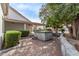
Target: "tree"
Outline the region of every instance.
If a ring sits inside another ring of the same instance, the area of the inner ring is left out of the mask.
[[[59,15],[57,15],[57,11],[61,4],[45,4],[47,5],[43,5],[43,7],[41,9],[40,16],[41,20],[45,23],[47,27],[52,27],[56,29],[56,33],[57,31],[57,29],[62,25],[60,21],[59,20]]]
[[[68,4],[69,3],[64,4],[60,3],[62,4],[55,4],[57,3],[53,4],[55,3],[51,4],[53,3],[49,4],[50,3],[43,5],[42,9],[41,7],[40,15],[40,19],[41,17],[43,22],[44,21],[47,26],[56,28],[56,29],[60,27],[62,27],[62,25],[64,25],[68,27],[69,29],[68,25],[71,24],[71,25],[75,22],[72,22],[76,19],[78,12],[79,14],[79,4],[70,4],[72,3]],[[77,30],[75,27],[77,33],[78,32],[79,32],[79,30]],[[77,34],[75,35],[78,36]],[[77,27],[77,26],[76,25],[76,27]],[[74,30],[74,27],[73,28]],[[73,30],[73,32],[74,32],[74,31]]]

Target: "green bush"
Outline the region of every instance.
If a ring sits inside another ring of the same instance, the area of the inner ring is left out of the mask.
[[[63,34],[65,30],[62,28],[61,30]]]
[[[17,31],[7,31],[4,36],[4,48],[8,48],[16,45],[19,43],[19,40],[21,36],[21,32]]]
[[[27,30],[22,30],[20,31],[21,33],[21,37],[27,37],[28,36],[30,32]]]

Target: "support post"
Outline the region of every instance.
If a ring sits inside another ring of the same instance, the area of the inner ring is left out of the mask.
[[[26,30],[26,24],[24,24],[24,30]]]

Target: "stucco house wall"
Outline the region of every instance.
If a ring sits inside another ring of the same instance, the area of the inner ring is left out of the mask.
[[[33,25],[31,24],[26,24],[26,29],[30,31],[31,33],[32,31],[32,29]]]
[[[10,30],[24,30],[24,25],[25,24],[21,23],[10,22],[6,22],[5,20],[5,31]]]
[[[3,41],[2,37],[3,33],[3,27],[2,29],[3,25],[2,27],[3,22],[2,18],[3,14],[1,6],[1,3],[0,6],[0,50],[2,45],[2,39]]]
[[[18,22],[8,22],[8,21],[3,22],[5,23],[4,29],[5,29],[5,31],[8,31],[8,30],[29,30],[29,31],[32,31],[32,25],[29,24],[26,24],[26,23],[18,23]],[[25,27],[24,24],[27,26]],[[26,29],[25,29],[26,28]]]

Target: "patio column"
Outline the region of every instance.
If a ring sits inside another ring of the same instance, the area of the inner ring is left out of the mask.
[[[26,24],[24,24],[24,30],[26,30]]]
[[[2,21],[3,23],[2,18],[3,14],[1,6],[1,3],[0,6],[0,48],[1,50],[2,42],[2,33],[3,35],[2,30]]]

